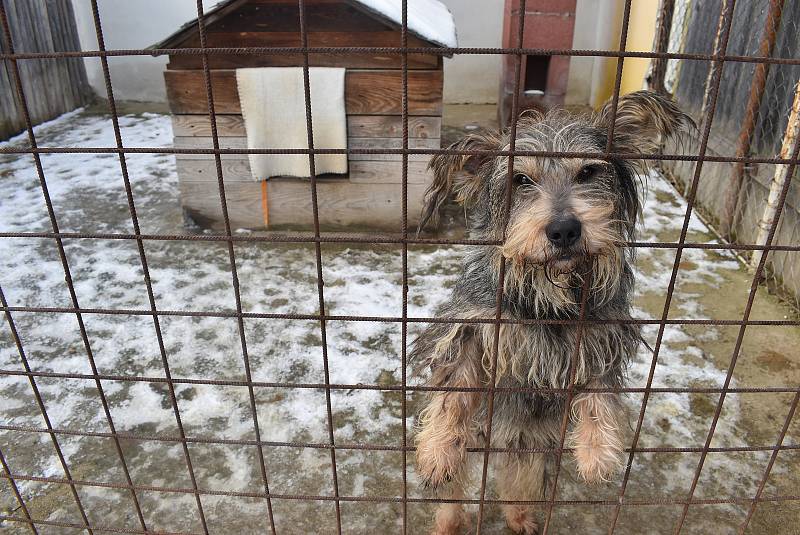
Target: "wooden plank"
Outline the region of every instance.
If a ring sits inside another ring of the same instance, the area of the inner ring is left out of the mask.
[[[193,182],[179,181],[179,187],[181,204],[186,215],[201,227],[223,230],[224,225],[218,187],[216,182]],[[238,182],[225,185],[225,194],[231,228],[264,228],[261,198],[261,185],[257,182]]]
[[[349,166],[349,174],[335,177],[331,176],[330,180],[342,180],[361,184],[384,183],[400,184],[402,180],[402,169],[401,162],[367,161],[350,161]],[[209,182],[218,180],[215,160],[207,155],[204,159],[177,159],[177,169],[179,180],[183,182]],[[239,157],[239,159],[222,159],[223,180],[226,184],[240,182],[253,182],[248,159]],[[408,163],[408,184],[429,184],[432,175],[427,169],[427,161],[413,161]],[[330,176],[326,175],[321,178],[327,180]]]
[[[213,142],[211,137],[174,137],[174,147],[177,149],[213,149]],[[219,137],[219,145],[221,149],[246,149],[247,145],[246,138],[242,137]],[[177,161],[186,160],[214,160],[213,154],[194,153],[196,154],[175,154]],[[247,160],[247,154],[221,154],[221,160]]]
[[[354,83],[346,85],[346,104],[348,113],[355,115],[398,114],[402,112],[402,73],[398,71],[350,71]],[[441,115],[442,111],[443,78],[441,70],[408,72],[408,115]]]
[[[211,123],[208,115],[185,115],[172,115],[172,126],[174,137],[187,136],[195,136],[202,137],[211,136]],[[216,116],[217,133],[219,137],[240,136],[246,135],[243,118],[241,115],[225,115],[221,114]]]
[[[297,34],[299,29],[298,5],[290,0],[236,0],[206,13],[205,20],[208,38],[212,38],[214,33],[246,33],[254,28],[266,33],[277,33],[272,30],[294,29]],[[382,30],[394,30],[399,37],[400,24],[365,7],[359,2],[348,0],[311,0],[306,3],[306,21],[311,32],[335,30],[366,34]],[[196,21],[190,21],[169,37],[153,46],[153,48],[177,48],[197,45],[198,35]],[[421,46],[428,47],[437,46],[416,33],[413,29],[409,29],[409,45],[413,47]]]
[[[401,230],[402,217],[401,186],[397,184],[355,184],[340,180],[320,180],[317,184],[319,216],[320,225],[326,230],[365,227],[390,231]],[[285,179],[275,179],[268,182],[268,196],[270,220],[270,228],[310,228],[313,224],[313,217],[310,186],[309,180]],[[201,226],[220,229],[223,225],[218,190],[213,182],[181,182],[180,187],[182,205],[188,216]],[[261,203],[261,186],[259,182],[229,184],[226,188],[226,198],[231,224],[234,228],[265,228]],[[424,185],[413,185],[408,188],[408,220],[411,225],[417,224],[425,189]]]
[[[402,224],[402,190],[400,184],[360,184],[356,185],[344,182],[329,182],[318,184],[318,211],[321,225],[332,228],[344,228],[358,226],[368,226],[398,231]],[[294,225],[311,226],[313,222],[312,204],[309,184],[294,180],[275,180],[269,184],[270,219],[271,225]],[[417,224],[425,190],[425,186],[410,186],[408,190],[408,214],[409,224]]]
[[[397,149],[402,148],[402,138],[348,138],[348,149]],[[174,138],[174,148],[179,149],[213,149],[213,138],[209,137],[179,136]],[[348,161],[400,161],[403,156],[399,154],[349,154]],[[247,149],[247,137],[219,137],[219,146],[223,149]],[[439,148],[439,139],[409,138],[408,143],[409,148]],[[212,155],[203,153],[196,153],[192,154],[176,154],[176,158],[180,160],[193,159],[208,159]],[[409,161],[428,161],[431,156],[423,154],[413,154],[409,156]],[[244,159],[247,155],[239,154],[222,154],[221,159]]]
[[[349,161],[349,181],[353,183],[366,184],[382,183],[387,184],[402,184],[402,165],[400,161],[387,162],[381,161]],[[408,173],[407,177],[409,185],[413,184],[426,185],[431,181],[432,174],[428,169],[428,160],[423,161],[410,161],[408,165]]]
[[[219,32],[284,32],[288,31],[299,32],[299,6],[297,2],[271,2],[260,4],[248,3],[217,21],[207,29],[209,34]],[[305,9],[306,27],[309,32],[341,31],[354,32],[370,32],[392,30],[389,25],[356,9],[345,2],[330,2],[328,3],[309,3]]]
[[[206,182],[217,181],[217,171],[215,161],[212,156],[205,159],[177,159],[176,162],[178,177],[181,182]],[[250,169],[249,160],[240,158],[238,159],[222,161],[223,179],[226,184],[240,182],[253,182]]]
[[[402,149],[402,138],[377,138],[373,137],[359,138],[348,138],[349,147],[355,149]],[[395,161],[399,162],[403,159],[401,154],[350,154],[348,159],[351,161]],[[408,138],[408,147],[412,149],[436,149],[440,148],[440,139],[416,138]],[[424,154],[412,154],[408,156],[409,162],[423,162],[427,163],[430,159],[430,155]]]
[[[347,117],[347,123],[348,137],[402,137],[402,116],[376,116],[360,115]],[[176,137],[183,136],[211,136],[210,120],[207,115],[172,115],[172,122],[173,132]],[[409,136],[415,138],[439,138],[441,134],[441,117],[433,117],[416,116],[408,118],[408,126]],[[217,131],[219,137],[240,136],[246,136],[242,115],[216,115]]]
[[[402,137],[402,117],[389,115],[379,116],[362,115],[364,116],[348,116],[348,136],[355,137],[380,137],[387,138]],[[409,137],[418,138],[430,138],[439,139],[441,135],[441,117],[429,117],[417,116],[408,118],[408,129]]]
[[[31,119],[34,124],[48,120],[88,102],[90,95],[87,88],[84,66],[81,58],[49,59],[17,62]],[[54,52],[80,49],[70,0],[4,0],[11,36],[17,52]],[[0,70],[0,139],[5,139],[23,130],[26,125],[19,109],[15,85],[9,64],[4,63]],[[7,52],[3,39],[0,50]]]
[[[229,32],[209,33],[206,46],[211,47],[302,47],[300,32],[292,31],[272,32],[244,31],[242,32]],[[326,32],[316,32],[308,34],[308,46],[313,47],[399,47],[401,43],[399,31],[364,32],[351,32],[344,30]],[[409,47],[418,48],[433,48],[431,45],[413,36],[409,36]],[[200,46],[199,36],[194,36],[181,45],[185,48],[195,48]]]
[[[401,111],[402,80],[400,70],[348,70],[345,79],[346,112],[350,115],[398,115]],[[164,72],[170,108],[174,114],[197,114],[208,113],[203,73],[199,70],[168,70]],[[442,72],[438,70],[416,70],[408,72],[408,111],[410,115],[441,115],[442,105]],[[241,112],[234,70],[212,70],[211,75],[216,112],[223,114],[237,114]]]
[[[240,32],[210,32],[207,37],[206,47],[234,48],[257,47],[301,47],[300,33],[296,31],[242,31]],[[345,28],[338,28],[334,31],[320,32],[311,31],[308,35],[309,47],[397,47],[401,44],[399,31],[393,30],[385,31],[357,32],[349,31]],[[210,54],[209,65],[211,69],[227,69],[245,67],[270,66],[303,66],[303,58],[302,54]],[[401,68],[401,58],[400,54],[311,54],[309,60],[311,66],[338,66],[350,68]],[[168,69],[202,69],[202,57],[197,55],[171,54]],[[409,69],[431,69],[440,67],[441,59],[438,55],[409,54],[408,59]],[[413,36],[409,36],[409,47],[422,48],[431,48],[430,44]],[[200,47],[199,37],[195,36],[186,41],[181,47]]]
[[[401,56],[397,54],[329,54],[311,53],[309,57],[309,66],[316,67],[338,67],[364,69],[401,69]],[[209,68],[214,69],[231,69],[251,67],[277,67],[300,66],[304,64],[303,54],[219,54],[215,53],[209,55]],[[202,69],[202,57],[194,54],[171,54],[167,68],[171,70]],[[440,67],[440,57],[433,55],[409,54],[408,59],[408,69],[432,69]]]

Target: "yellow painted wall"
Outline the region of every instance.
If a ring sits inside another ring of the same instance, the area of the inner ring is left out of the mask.
[[[627,51],[652,51],[655,34],[659,3],[657,0],[634,0],[632,4],[628,36],[626,46]],[[624,63],[621,93],[628,93],[642,89],[650,63],[650,58],[626,58]]]
[[[633,0],[631,10],[626,47],[626,51],[651,52],[655,35],[659,0]],[[595,86],[591,100],[591,105],[596,108],[602,106],[613,94],[617,65],[617,58],[598,58],[599,69],[595,70]],[[650,63],[650,58],[625,58],[621,83],[620,94],[625,94],[642,89]],[[607,43],[598,42],[598,47],[610,50],[617,50],[619,45],[619,29],[615,29],[613,35],[606,35]],[[612,2],[612,11],[618,11],[613,17],[618,24],[622,17],[623,1]]]

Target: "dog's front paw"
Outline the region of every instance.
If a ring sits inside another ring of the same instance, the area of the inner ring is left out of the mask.
[[[622,467],[623,444],[621,434],[621,418],[618,398],[608,394],[592,394],[579,395],[573,403],[572,410],[574,425],[570,441],[574,449],[578,472],[581,478],[590,483],[597,483],[608,480]]]
[[[436,488],[451,481],[460,470],[463,465],[466,455],[466,447],[462,441],[454,440],[429,440],[419,439],[417,443],[417,470],[425,486]]]
[[[532,508],[526,506],[514,505],[505,505],[504,511],[506,522],[510,530],[516,534],[521,535],[536,535],[539,533],[538,524],[536,520],[535,514]]]
[[[589,483],[597,483],[610,480],[613,475],[619,471],[622,465],[621,457],[622,449],[620,444],[616,443],[607,444],[591,443],[586,444],[576,444],[574,451],[575,458],[577,462],[577,469],[578,473],[582,479]]]

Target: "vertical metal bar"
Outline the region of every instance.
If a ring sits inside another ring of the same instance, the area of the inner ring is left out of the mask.
[[[159,323],[152,285],[141,239],[137,239],[139,252],[159,346],[172,404],[181,438],[186,439],[181,420],[172,382]],[[112,435],[116,432],[98,374],[80,313],[76,313],[79,325],[106,416]],[[111,88],[106,57],[102,57],[104,76],[110,95],[110,103],[118,148],[123,149],[115,105],[113,101],[113,89]],[[146,530],[144,519],[138,499],[132,486],[132,481],[117,437],[115,437],[115,443],[136,507],[139,520],[144,530]],[[190,477],[194,490],[202,525],[205,533],[208,533],[193,469],[186,442],[182,441]],[[138,223],[125,161],[124,153],[120,152],[121,164],[135,231],[139,234]],[[74,308],[79,308],[62,243],[60,238],[56,238]],[[47,190],[38,154],[34,154],[52,225],[57,234],[57,224]],[[93,3],[93,14],[95,21],[99,46],[104,45],[96,3]],[[36,147],[32,127],[28,130],[32,148]],[[24,102],[24,94],[20,92],[20,99]]]
[[[22,113],[26,127],[28,140],[33,151],[38,148],[28,105],[18,64],[14,58],[8,61],[14,81],[18,99],[19,108]],[[71,491],[86,530],[91,535],[93,532],[71,476],[69,468],[55,435],[51,433],[51,439],[63,470],[70,485]],[[85,348],[109,425],[113,426],[104,392],[97,376],[97,371],[87,333],[80,312],[76,312],[76,316]],[[32,152],[41,190],[44,198],[53,233],[58,234],[59,229],[46,181],[39,152]],[[62,239],[58,236],[55,240],[71,300],[74,308],[80,309],[75,291]],[[6,10],[6,1],[2,0],[0,4],[0,19],[5,37],[5,48],[10,54],[14,54],[14,46]],[[6,309],[6,317],[12,332],[19,353],[27,372],[31,371],[13,320],[10,314]],[[30,381],[48,429],[52,430],[50,420],[32,375]],[[4,307],[8,306],[1,289],[0,296]]]
[[[580,319],[576,333],[576,345],[574,354],[570,363],[569,380],[564,412],[561,425],[559,447],[556,453],[556,466],[553,478],[552,490],[548,504],[542,535],[546,535],[550,528],[553,509],[557,494],[557,488],[562,461],[567,429],[569,422],[571,404],[574,396],[575,376],[583,332],[584,322],[586,315],[586,302],[590,287],[591,272],[584,281],[581,294]],[[614,89],[612,96],[612,120],[609,126],[606,147],[606,155],[612,151],[616,121],[624,63],[624,57],[620,56],[617,61]],[[626,0],[623,13],[620,36],[619,47],[620,53],[625,52],[629,25],[632,0]]]
[[[695,472],[690,490],[680,518],[675,531],[676,535],[680,534],[689,508],[689,503],[693,498],[716,428],[740,352],[747,326],[744,322],[740,327],[730,362],[708,434],[702,450],[699,462]],[[783,183],[776,211],[773,218],[765,244],[765,248],[752,279],[747,302],[742,317],[745,323],[749,318],[772,242],[776,233],[791,182],[790,178]],[[797,137],[793,151],[793,158],[797,158],[800,153],[800,136]],[[766,479],[761,482],[758,492],[751,505],[751,511],[763,489]],[[785,423],[781,440],[783,440],[791,418]],[[792,165],[788,170],[788,177],[792,176],[796,166]],[[790,413],[790,417],[796,407],[796,398]],[[778,450],[773,450],[773,456],[777,455]],[[771,457],[770,464],[770,470],[774,461]],[[752,513],[748,511],[748,518]],[[749,522],[749,518],[745,520]]]
[[[752,142],[759,110],[765,92],[767,77],[770,67],[768,63],[760,62],[755,64],[753,78],[751,83],[749,96],[745,111],[744,118],[737,142],[737,146],[735,156],[742,158],[748,156]],[[738,161],[735,165],[725,194],[724,205],[720,220],[720,232],[725,239],[730,239],[736,222],[736,213],[745,172],[746,164]],[[771,56],[777,37],[778,30],[782,19],[784,0],[770,0],[769,9],[758,51],[758,56],[767,57]]]
[[[553,486],[547,508],[542,535],[546,535],[550,528],[554,505],[558,491],[558,478],[561,471],[561,462],[564,452],[564,444],[567,434],[567,428],[569,424],[570,407],[574,395],[575,375],[583,334],[583,322],[586,318],[586,297],[589,292],[589,280],[593,274],[589,273],[586,278],[581,293],[581,306],[578,327],[575,344],[575,352],[570,363],[569,381],[564,409],[564,414],[561,421],[561,432],[558,449],[556,453],[556,467],[553,477]],[[608,132],[606,142],[606,154],[610,153],[614,145],[614,130],[616,125],[620,88],[622,84],[622,73],[625,63],[625,58],[621,55],[617,60],[617,70],[614,82],[614,91],[611,97],[611,122],[608,126]],[[626,0],[622,16],[622,26],[619,39],[619,51],[624,53],[628,38],[628,30],[631,14],[631,0]]]
[[[559,447],[556,452],[556,467],[553,478],[552,490],[548,503],[542,535],[546,535],[551,525],[552,513],[556,499],[558,482],[564,449],[565,438],[570,416],[572,402],[574,394],[575,379],[582,340],[588,297],[590,291],[593,272],[589,272],[584,278],[581,290],[581,298],[579,316],[579,321],[576,331],[576,345],[569,366],[569,376],[564,411],[561,422]]]
[[[38,531],[33,521],[26,504],[22,497],[15,479],[11,475],[12,473],[1,449],[0,450],[0,465],[7,476],[14,495],[18,504],[24,515],[30,522],[28,525],[34,535],[38,535]]]
[[[115,135],[116,148],[122,149],[123,145],[110,75],[107,56],[100,57],[110,112]],[[132,488],[133,483],[118,436],[114,436],[114,443],[126,481],[131,486],[130,493],[135,506],[140,525],[143,530],[147,531],[147,526],[136,491]],[[126,158],[124,153],[120,151],[119,156],[120,167],[126,191],[134,232],[138,235],[140,231],[128,173]],[[96,36],[99,50],[105,51],[105,44],[99,12],[96,0],[92,0],[92,10]],[[94,379],[100,394],[109,427],[113,436],[117,434],[99,379]],[[90,362],[93,374],[97,375],[97,370],[93,359],[90,353]],[[143,243],[139,238],[136,245],[143,251]]]
[[[252,379],[252,375],[243,317],[241,295],[233,241],[226,239],[237,317],[237,325],[248,392],[249,402],[253,420],[255,437],[257,444],[259,467],[263,485],[266,496],[269,526],[269,531],[274,535],[276,534],[272,502],[270,495],[268,474],[264,454],[258,417],[257,406]],[[219,152],[220,147],[208,54],[205,50],[207,45],[207,39],[202,0],[197,0],[198,29],[200,42],[204,79],[213,146],[215,150],[214,156],[220,200],[226,237],[231,238],[232,233],[227,205],[221,157]]]
[[[706,153],[720,87],[724,62],[723,56],[726,54],[736,0],[722,0],[722,4],[718,26],[718,38],[715,44],[714,56],[704,98],[704,106],[701,113],[704,120],[703,131],[698,153],[699,158],[696,164],[692,181],[687,196],[687,206],[681,231],[676,248],[676,254],[668,286],[663,309],[641,406],[628,459],[609,531],[610,535],[614,533],[629,481],[636,448],[638,444],[649,399],[656,368],[679,270],[698,185]]]
[[[317,190],[317,182],[314,153],[310,151],[309,160],[310,177],[315,243],[315,254],[322,348],[327,418],[328,436],[330,447],[333,486],[338,535],[342,535],[341,510],[339,496],[338,473],[336,459],[336,452],[331,399],[330,377],[327,340],[326,317],[324,295],[324,284],[321,251],[319,212]],[[301,43],[303,49],[303,78],[306,115],[308,149],[314,150],[312,108],[310,89],[308,39],[308,32],[305,9],[305,0],[298,0]]]
[[[489,451],[491,445],[494,399],[496,384],[497,363],[499,352],[499,343],[501,322],[503,310],[503,297],[506,269],[505,257],[501,255],[496,296],[496,306],[494,322],[494,334],[492,348],[490,368],[490,387],[487,398],[487,423],[485,444],[486,448],[483,458],[476,531],[477,535],[481,534],[484,515],[485,501],[488,471]],[[518,50],[514,52],[515,66],[515,82],[512,100],[509,134],[509,140],[508,173],[506,179],[506,189],[504,202],[503,241],[505,240],[511,207],[514,171],[514,157],[519,109],[519,99],[521,76],[522,53]],[[517,38],[517,48],[522,50],[524,32],[526,5],[526,0],[520,0],[519,19]]]
[[[624,56],[620,56],[617,61],[617,65],[614,88],[612,96],[612,107],[611,114],[612,120],[609,126],[606,148],[606,155],[612,151],[617,113],[620,94],[622,77],[624,65]],[[632,0],[626,0],[623,13],[619,45],[620,54],[626,52],[626,45],[629,26]]]
[[[402,531],[403,535],[408,534],[408,512],[407,501],[408,497],[407,474],[407,390],[407,353],[408,309],[407,305],[408,291],[408,155],[408,51],[408,0],[402,0],[401,31],[401,45],[402,49],[401,60],[402,82],[401,110],[402,132],[402,206],[402,312],[401,335],[401,385],[402,453],[402,470]]]
[[[751,503],[746,516],[738,531],[740,535],[744,535],[749,524],[754,514],[775,462],[779,452],[793,419],[800,401],[800,390],[794,397],[788,413],[781,430],[778,440],[762,477],[761,477],[757,491]]]
[[[166,377],[172,405],[175,416],[178,429],[182,439],[182,443],[191,481],[195,491],[195,495],[201,520],[205,533],[208,533],[206,526],[196,482],[187,445],[185,440],[185,436],[174,391],[174,387],[171,381],[171,375],[159,323],[153,290],[148,267],[141,240],[138,240],[140,259],[142,263],[144,277],[147,288],[149,300],[158,342]],[[88,346],[88,342],[80,313],[76,313],[84,342],[87,348],[93,373],[106,411],[109,424],[113,434],[115,432],[102,388],[97,377],[98,373],[96,368]],[[34,153],[35,160],[47,206],[54,232],[58,233],[57,223],[47,188],[38,153]],[[74,308],[79,308],[72,283],[66,258],[60,238],[56,238],[62,263],[70,292],[74,304]],[[33,134],[33,130],[27,111],[29,136],[32,148],[36,148],[35,138]],[[130,204],[132,201],[132,193],[130,189],[130,184],[126,176],[126,187]],[[20,83],[18,88],[24,111],[25,97]],[[138,502],[134,492],[134,501],[137,505],[137,512],[140,516],[140,522],[144,522]],[[121,137],[119,137],[119,132],[118,123],[116,123],[115,134],[121,149]],[[39,397],[37,390],[32,376],[28,376],[38,400]],[[4,27],[8,36],[7,23],[5,16],[5,11],[1,10]],[[48,428],[50,428],[50,423],[45,412],[44,414]],[[93,12],[95,17],[99,17],[98,11],[94,8]],[[23,359],[25,363],[26,369],[28,372],[27,359]],[[82,507],[79,505],[82,515],[85,518]],[[10,315],[6,312],[8,320],[11,323]],[[117,118],[116,113],[113,114],[115,122]],[[7,306],[4,297],[3,299],[4,306]],[[126,475],[130,482],[130,477],[127,472]],[[98,34],[98,39],[101,39],[101,34]],[[9,36],[8,46],[11,45]],[[39,405],[44,409],[43,403]],[[71,480],[70,475],[66,479]],[[77,494],[73,491],[77,500]],[[54,444],[55,442],[55,436],[53,435]],[[87,530],[91,532],[88,527],[87,521]],[[62,457],[59,450],[59,457]],[[134,207],[134,217],[135,215],[135,205]],[[21,345],[17,347],[21,350]],[[117,449],[120,453],[122,449]],[[74,483],[70,485],[74,488]],[[21,352],[21,356],[25,354]]]
[[[67,463],[53,428],[37,384],[33,375],[24,349],[11,313],[7,310],[8,304],[1,286],[0,287],[0,302],[5,310],[5,316],[14,342],[24,368],[28,376],[29,383],[41,415],[43,419],[58,459],[83,522],[84,529],[91,535],[93,533],[79,497]],[[4,468],[10,476],[11,472],[8,469]]]

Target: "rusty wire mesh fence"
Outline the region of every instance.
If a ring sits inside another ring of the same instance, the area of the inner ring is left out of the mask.
[[[791,137],[786,135],[797,127],[788,121],[800,75],[800,70],[795,64],[732,64],[726,67],[721,84],[721,94],[725,96],[718,110],[709,149],[709,154],[744,157],[751,155],[771,156],[790,151]],[[759,226],[763,224],[769,191],[775,169],[756,163],[739,162],[729,165],[713,165],[707,168],[707,178],[697,192],[698,207],[726,238],[738,243],[756,243]],[[778,58],[797,57],[798,51],[797,36],[800,6],[798,1],[759,1],[736,4],[731,40],[728,46],[730,53]],[[707,29],[713,25],[712,11],[721,3],[686,0],[677,0],[669,36],[669,50],[681,52],[710,51],[714,45],[714,35]],[[704,86],[709,66],[670,61],[664,85],[681,105],[697,114],[703,105]],[[777,252],[768,262],[764,275],[773,287],[796,308],[800,303],[799,268],[796,256]],[[797,185],[791,187],[786,201],[784,217],[778,228],[776,243],[798,243],[798,206]],[[687,187],[691,184],[691,170],[678,163],[667,167],[676,171],[676,181]],[[700,142],[696,138],[693,148]]]
[[[627,510],[669,509],[668,525],[652,527],[652,532],[690,532],[700,509],[722,507],[740,533],[747,532],[760,508],[795,507],[800,498],[797,488],[774,492],[768,483],[778,461],[799,448],[788,440],[800,397],[798,384],[733,385],[737,361],[749,328],[794,329],[800,325],[797,317],[754,317],[752,313],[762,275],[768,263],[785,280],[797,281],[798,241],[797,206],[786,201],[797,184],[785,179],[763,244],[740,231],[734,244],[690,241],[689,221],[706,193],[708,166],[784,169],[790,178],[797,167],[800,136],[785,158],[774,156],[789,112],[785,104],[800,67],[796,49],[774,47],[771,54],[758,54],[751,44],[737,48],[737,22],[749,1],[680,2],[674,16],[688,40],[671,40],[666,52],[626,51],[632,0],[626,0],[618,50],[523,49],[524,17],[518,18],[515,48],[408,48],[407,4],[402,0],[402,36],[396,47],[308,47],[305,1],[299,0],[301,47],[208,48],[202,1],[197,2],[200,47],[171,50],[107,50],[97,0],[92,0],[98,50],[15,53],[5,3],[0,1],[0,19],[6,51],[2,56],[26,119],[28,145],[0,147],[3,156],[30,157],[45,202],[50,228],[1,233],[0,240],[38,240],[55,249],[54,265],[62,271],[69,299],[65,306],[12,304],[0,287],[0,301],[20,367],[0,370],[3,377],[26,378],[42,424],[1,423],[6,442],[51,447],[54,469],[44,473],[24,464],[18,448],[15,456],[0,452],[1,479],[15,503],[12,512],[0,514],[2,526],[21,526],[35,533],[229,533],[213,519],[226,504],[249,502],[259,512],[251,518],[252,532],[298,533],[297,525],[281,521],[280,508],[317,505],[300,513],[312,516],[318,532],[359,532],[348,527],[347,510],[366,518],[367,533],[377,506],[385,505],[396,522],[389,530],[406,533],[423,532],[416,508],[443,501],[417,490],[413,472],[413,396],[433,389],[412,383],[405,370],[411,328],[434,321],[495,324],[494,357],[496,363],[500,325],[514,320],[501,319],[502,283],[494,317],[456,320],[414,316],[409,313],[409,247],[487,245],[476,240],[414,237],[408,224],[408,159],[413,155],[486,153],[466,150],[412,149],[408,147],[408,58],[415,54],[496,54],[512,56],[518,89],[522,58],[528,54],[618,58],[613,103],[615,113],[626,57],[668,59],[666,86],[682,100],[691,75],[701,81],[701,92],[689,104],[698,123],[698,140],[688,154],[651,154],[644,159],[684,168],[686,205],[679,233],[672,240],[627,243],[638,250],[664,250],[673,255],[661,314],[632,321],[652,328],[655,335],[643,385],[613,390],[635,397],[639,409],[632,418],[633,438],[626,448],[626,468],[609,495],[562,496],[558,474],[566,448],[564,432],[557,447],[535,450],[555,454],[559,462],[545,500],[528,501],[544,511],[543,533],[556,531],[553,518],[583,510],[599,511],[601,531],[622,532]],[[303,54],[308,149],[220,149],[208,57],[221,53],[239,55]],[[402,149],[314,149],[312,104],[309,100],[309,57],[314,54],[346,55],[366,52],[400,56],[402,63]],[[201,56],[213,149],[179,149],[124,145],[108,63],[116,57],[168,54]],[[28,113],[28,90],[20,80],[20,63],[62,57],[92,57],[101,60],[115,143],[111,146],[41,146]],[[400,154],[403,168],[402,203],[403,223],[397,234],[327,235],[320,230],[314,154],[343,153]],[[311,175],[308,191],[315,212],[313,234],[240,234],[230,225],[222,169],[222,155],[290,153],[308,155]],[[213,154],[225,227],[222,234],[166,234],[142,232],[127,163],[135,154]],[[131,232],[62,232],[43,158],[55,154],[75,156],[98,153],[115,159],[122,178]],[[330,314],[326,305],[327,286],[323,283],[324,247],[331,244],[385,246],[397,249],[401,260],[401,310],[390,316]],[[218,310],[160,309],[151,273],[152,252],[162,243],[221,247],[231,279],[230,302]],[[717,318],[677,316],[670,303],[688,250],[741,253],[764,252],[748,280],[747,295],[731,295],[741,315]],[[247,247],[298,246],[313,265],[315,313],[256,312],[247,310],[241,282]],[[144,287],[145,305],[139,309],[81,305],[68,244],[89,240],[132,243]],[[396,384],[332,383],[328,339],[333,329],[342,323],[373,324],[400,330],[400,348],[394,357],[402,374]],[[250,322],[316,322],[322,371],[318,382],[259,380],[254,375]],[[721,383],[709,386],[659,387],[654,380],[665,338],[675,326],[730,329],[733,334]],[[221,377],[213,367],[196,377],[175,374],[164,332],[175,317],[231,323],[241,377]],[[142,375],[115,374],[98,366],[91,323],[94,316],[120,317],[122,322],[149,322],[155,335],[161,369]],[[393,394],[401,426],[397,441],[381,443],[357,439],[348,443],[336,438],[334,399],[344,393],[362,390]],[[710,397],[709,425],[698,442],[669,446],[645,445],[647,407],[655,397],[674,393]],[[244,389],[252,433],[245,439],[207,434],[202,426],[190,425],[180,407],[185,386]],[[18,326],[26,317],[71,316],[78,324],[80,359],[88,360],[90,373],[49,371],[35,364]],[[731,93],[746,99],[746,88],[729,86],[730,72],[769,68],[765,101],[758,109],[756,149],[743,154],[715,148],[717,122],[729,107]],[[263,412],[264,392],[303,391],[323,407],[322,432],[312,440],[269,440]],[[734,396],[780,397],[787,402],[770,423],[775,431],[769,442],[718,445],[714,440],[727,400]],[[175,423],[166,434],[159,429],[126,431],[115,426],[111,384],[149,384],[162,390]],[[220,453],[201,454],[199,447],[248,447],[259,484],[256,489],[219,489],[198,477],[203,462]],[[667,455],[690,459],[692,477],[684,493],[629,496],[641,457]],[[96,389],[106,427],[94,429],[63,427],[41,386],[49,381],[62,381],[62,388]],[[760,454],[751,494],[697,493],[710,456]],[[353,453],[393,454],[399,484],[388,494],[342,492],[342,474],[353,470]],[[330,467],[317,493],[277,492],[270,483],[293,448],[311,452],[318,466]],[[83,479],[87,467],[70,464],[64,441],[72,438],[104,440],[109,479]],[[504,503],[486,490],[491,456],[515,451],[486,444],[469,450],[480,455],[483,467],[476,496],[449,500],[477,506],[477,533],[485,532],[489,506]],[[141,455],[157,456],[162,462],[179,465],[187,477],[172,485],[166,477],[145,484],[138,482],[134,466]],[[33,483],[56,490],[57,500],[76,514],[56,518],[38,516],[26,491]],[[100,491],[113,492],[131,505],[128,522],[116,524],[87,506]],[[490,151],[489,155],[509,158],[509,182],[515,156],[618,158],[637,156],[613,153],[613,131],[605,151],[598,154],[550,153],[510,150]],[[182,526],[163,528],[151,509],[187,497],[192,509]],[[703,14],[718,30],[714,40],[692,47],[689,10]],[[574,320],[520,320],[515,323],[577,324],[579,334],[584,325],[613,322],[584,315]],[[784,13],[778,40],[788,44],[793,38],[796,19]],[[757,181],[746,180],[742,204],[749,204]],[[504,392],[501,387],[462,390],[484,392],[490,401]],[[131,443],[148,445],[135,458],[130,455]],[[518,113],[517,90],[512,106],[512,117]]]

